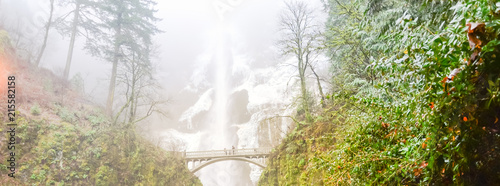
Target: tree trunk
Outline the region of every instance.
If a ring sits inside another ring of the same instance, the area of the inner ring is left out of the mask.
[[[80,5],[79,1],[76,1],[76,6],[75,10],[73,23],[71,37],[70,43],[67,56],[66,65],[64,71],[64,79],[68,79],[70,70],[73,52],[75,40],[77,32],[77,28],[79,20],[78,21],[79,17]]]
[[[36,64],[37,68],[38,67],[42,57],[45,49],[46,47],[49,31],[51,26],[53,13],[54,5],[54,0],[50,0],[50,5],[51,7],[49,19],[46,26],[44,39],[42,47],[40,53],[39,53],[35,64]]]
[[[134,107],[133,109],[133,113],[134,121],[136,116],[137,116],[138,101],[139,95],[140,97],[140,92],[137,92],[137,94],[135,94]]]
[[[110,80],[109,90],[108,95],[107,101],[106,110],[108,114],[112,115],[112,110],[114,95],[116,81],[117,71],[117,66],[118,60],[115,56],[116,59],[113,62],[111,79]]]
[[[301,84],[301,92],[303,99],[303,105],[306,116],[309,115],[310,111],[309,110],[308,97],[306,87],[305,77],[302,74],[300,78]]]
[[[269,140],[272,148],[273,146],[274,148],[274,141],[273,143],[272,133],[270,121],[267,121],[268,132]]]
[[[135,120],[134,111],[137,106],[135,103],[135,98],[136,86],[135,88],[136,82],[136,74],[135,61],[132,61],[132,77],[131,94],[130,98],[131,102],[131,105],[129,115],[129,123],[131,123]]]
[[[113,64],[112,71],[109,88],[108,96],[107,101],[106,110],[109,115],[113,115],[112,111],[114,95],[116,82],[117,72],[117,67],[119,59],[119,51],[120,45],[119,41],[121,36],[121,18],[122,20],[121,13],[118,16],[118,24],[116,28],[115,29],[116,33],[115,38],[115,44],[114,49]]]
[[[315,72],[311,64],[310,66],[311,70],[315,76],[317,81],[318,87],[320,94],[321,98],[321,102],[323,109],[326,106],[324,93],[323,92],[322,87],[320,81],[319,75]]]
[[[309,100],[308,98],[306,84],[306,79],[305,74],[307,67],[307,62],[306,60],[306,64],[304,64],[302,47],[301,42],[299,42],[298,47],[298,53],[297,57],[298,61],[298,66],[300,82],[301,87],[302,103],[303,108],[305,112],[305,116],[307,117],[310,113],[308,101]]]

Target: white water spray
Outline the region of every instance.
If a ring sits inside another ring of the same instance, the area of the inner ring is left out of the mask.
[[[227,133],[228,124],[227,107],[228,94],[227,79],[227,67],[229,64],[228,58],[226,52],[225,37],[226,35],[223,27],[219,26],[219,30],[217,31],[218,37],[217,44],[215,50],[215,57],[214,57],[216,69],[215,70],[215,101],[214,103],[216,115],[215,119],[215,123],[211,124],[211,130],[215,136],[215,140],[213,144],[216,144],[213,148],[217,149],[221,149],[226,148],[231,145],[229,141],[229,137]]]

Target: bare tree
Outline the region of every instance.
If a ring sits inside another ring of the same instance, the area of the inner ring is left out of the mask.
[[[321,104],[323,108],[326,106],[325,99],[325,94],[324,96],[323,90],[321,84],[321,79],[314,69],[314,67],[310,64],[309,63],[310,68],[314,75],[315,76],[318,87],[319,92],[321,97]]]
[[[35,38],[31,37],[28,36],[24,30],[23,32],[23,26],[19,20],[16,25],[5,28],[5,29],[9,34],[9,35],[11,42],[12,50],[11,54],[13,58],[14,61],[25,60],[23,61],[31,62],[32,57],[37,55],[37,44],[33,41],[35,41]]]
[[[183,155],[186,149],[186,143],[182,140],[178,138],[176,138],[172,136],[162,136],[164,137],[160,137],[161,142],[160,143],[160,147],[171,153],[174,157],[178,158],[182,158]]]
[[[150,0],[123,0],[119,1],[113,0],[105,0],[99,4],[99,13],[104,26],[113,30],[111,34],[105,34],[105,38],[101,38],[102,43],[87,42],[94,48],[106,54],[105,56],[112,64],[111,76],[106,107],[107,112],[111,115],[112,113],[117,79],[118,63],[121,63],[127,55],[134,54],[131,52],[126,52],[130,46],[131,49],[137,44],[145,46],[151,43],[152,36],[160,32],[154,23],[160,20],[154,15],[157,10],[153,9],[157,2]]]
[[[180,139],[170,136],[166,138],[168,139],[164,139],[165,144],[164,144],[163,148],[168,151],[176,152],[180,152],[185,150],[186,148],[186,143]]]
[[[150,60],[151,56],[156,56],[158,46],[146,46],[146,47],[137,45],[133,50],[129,51],[133,54],[126,55],[122,59],[123,63],[118,74],[117,80],[120,86],[124,88],[125,103],[119,110],[114,119],[114,124],[121,117],[127,125],[132,125],[145,119],[155,113],[165,116],[166,114],[159,108],[169,101],[160,97],[161,93],[157,92],[161,88],[157,82],[153,77],[154,71],[153,65]],[[131,56],[130,58],[126,56]]]
[[[305,112],[307,118],[310,114],[310,109],[308,92],[306,82],[306,75],[308,68],[312,68],[311,64],[321,45],[320,38],[322,34],[317,31],[320,29],[319,25],[315,24],[313,11],[306,3],[295,1],[293,2],[287,2],[285,11],[281,16],[280,24],[283,35],[281,40],[279,42],[284,56],[285,55],[292,54],[296,57],[297,61],[298,76],[300,81],[301,95],[302,100],[301,105]],[[321,95],[322,93],[321,85],[318,80],[318,86],[319,84]],[[317,74],[313,71],[317,78],[319,80]]]

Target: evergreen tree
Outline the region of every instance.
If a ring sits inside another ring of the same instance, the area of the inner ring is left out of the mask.
[[[96,14],[100,21],[99,27],[100,32],[91,39],[87,40],[86,49],[89,49],[93,55],[98,56],[112,63],[112,69],[106,108],[108,114],[112,114],[113,103],[115,92],[117,72],[119,63],[122,62],[125,57],[131,58],[135,51],[151,44],[151,37],[160,31],[153,23],[160,20],[153,15],[157,11],[153,8],[156,3],[151,0],[101,0],[96,3]]]
[[[37,57],[36,62],[35,61],[36,66],[38,66],[44,53],[46,46],[50,29],[52,25],[53,20],[52,20],[54,9],[54,0],[50,0],[50,9],[49,18],[45,26],[45,33],[43,43],[39,53]]]
[[[64,78],[68,79],[69,74],[71,66],[72,59],[75,41],[77,36],[83,36],[87,38],[91,38],[95,35],[99,35],[100,31],[98,26],[99,24],[99,18],[96,16],[97,2],[93,0],[64,0],[59,4],[64,7],[67,6],[74,7],[67,13],[60,17],[56,20],[57,28],[62,35],[69,35],[70,39],[64,72]]]

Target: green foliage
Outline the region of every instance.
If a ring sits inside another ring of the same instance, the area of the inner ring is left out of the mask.
[[[43,82],[43,90],[46,92],[53,92],[54,90],[54,85],[52,81],[53,80],[48,79],[44,79]]]
[[[105,116],[101,114],[97,114],[95,115],[91,115],[87,116],[87,120],[90,121],[92,126],[98,126],[104,124],[109,123],[109,122],[106,116]]]
[[[7,169],[7,165],[1,164],[0,165],[0,171],[7,171],[8,167]]]
[[[85,93],[85,87],[84,89],[85,82],[84,84],[84,79],[80,73],[78,73],[72,77],[70,81],[71,83],[72,89],[80,93]]]
[[[322,184],[321,172],[315,167],[311,166],[310,162],[314,160],[317,152],[324,151],[331,148],[333,146],[327,144],[333,143],[331,136],[333,128],[333,125],[320,122],[316,122],[309,125],[302,125],[301,129],[297,129],[288,135],[280,146],[273,150],[267,167],[263,172],[259,181],[259,185],[311,185],[309,184],[318,185]],[[314,138],[308,138],[311,136],[317,136]]]
[[[41,111],[40,106],[37,104],[36,104],[32,106],[30,110],[31,114],[36,116],[40,115]]]
[[[56,113],[63,121],[71,123],[75,121],[76,121],[75,115],[76,116],[74,112],[70,111],[68,108],[61,106],[57,104],[55,105],[56,109]]]
[[[107,60],[112,61],[116,55],[115,52],[120,52],[120,55],[128,56],[132,58],[132,52],[139,52],[139,49],[144,48],[151,45],[151,36],[161,31],[153,23],[160,20],[153,14],[157,11],[154,8],[156,2],[148,0],[126,0],[122,1],[104,0],[94,7],[99,21],[92,30],[96,31],[93,36],[88,38],[85,47],[93,55]],[[110,33],[105,31],[110,28],[120,30],[120,33]],[[114,46],[120,47],[119,51],[114,51]],[[139,27],[133,25],[142,25]],[[110,40],[109,38],[114,38],[118,38]]]
[[[16,176],[16,180],[22,183],[37,185],[177,185],[181,184],[196,185],[201,185],[198,179],[188,171],[183,162],[145,140],[131,129],[115,128],[109,128],[98,131],[85,129],[77,125],[64,122],[50,122],[43,120],[32,120],[22,117],[17,117],[16,135],[23,144],[16,146],[16,159],[20,159]],[[9,171],[3,163],[0,163],[0,173],[5,174]]]
[[[10,40],[8,32],[7,32],[4,30],[0,30],[0,56],[4,56],[6,53],[5,49],[11,47]]]
[[[98,171],[96,175],[96,179],[95,184],[98,185],[108,185],[112,183],[116,183],[118,182],[115,171],[109,167],[104,165],[98,168]]]
[[[286,149],[286,151],[288,154],[292,154],[296,153],[299,147],[299,146],[293,143],[289,143]]]
[[[428,185],[494,185],[500,182],[500,134],[499,130],[500,106],[499,98],[500,84],[500,19],[499,4],[489,0],[473,1],[369,1],[368,6],[364,7],[363,1],[330,1],[333,7],[327,32],[330,36],[329,41],[335,72],[332,81],[337,86],[330,98],[329,109],[317,120],[335,126],[333,133],[334,139],[315,145],[329,147],[313,151],[301,149],[295,154],[290,154],[290,143],[297,144],[297,138],[315,142],[306,144],[310,149],[324,133],[318,133],[306,127],[293,132],[286,138],[271,159],[259,182],[262,185],[311,184],[326,185],[338,184],[369,185]],[[485,23],[485,29],[480,38],[484,42],[480,54],[478,48],[470,50],[466,23]],[[456,69],[461,69],[451,80],[442,81]],[[289,161],[301,164],[304,155],[305,167],[287,165]],[[343,23],[343,27],[333,28],[337,23]],[[364,63],[366,53],[370,63]]]

